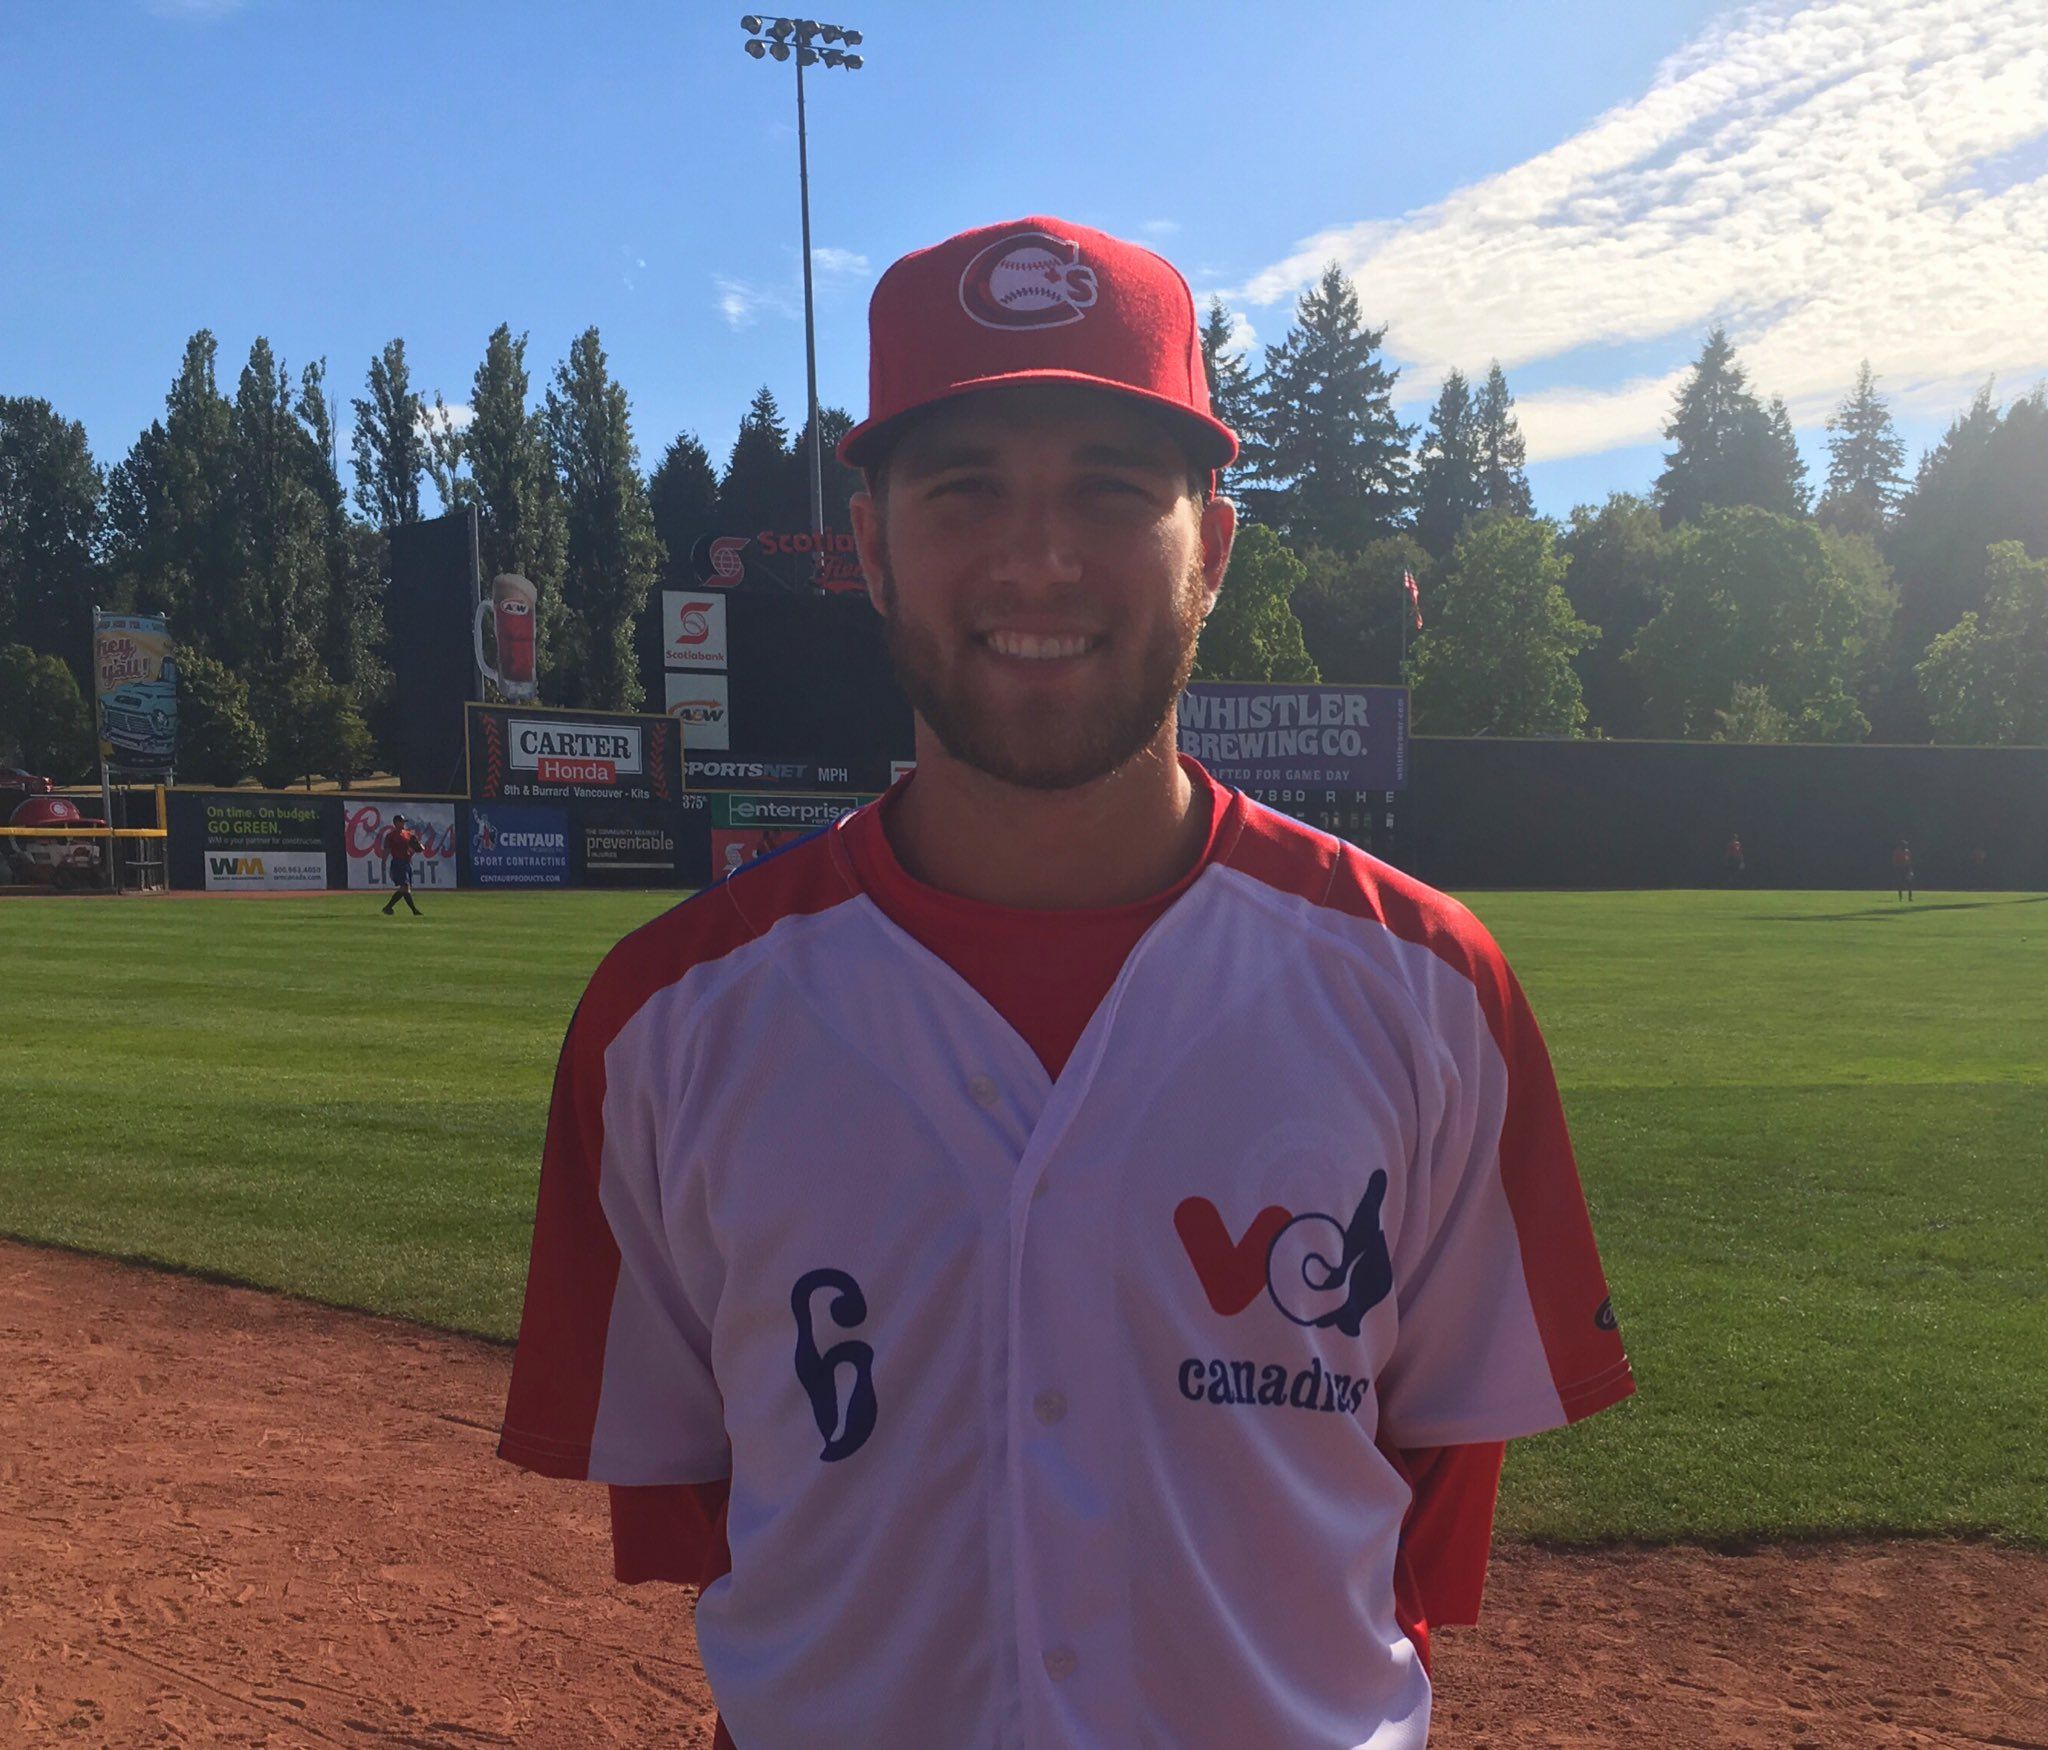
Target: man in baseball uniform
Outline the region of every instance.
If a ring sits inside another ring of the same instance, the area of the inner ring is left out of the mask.
[[[1341,842],[1251,802],[1176,753],[1175,704],[1227,566],[1235,513],[1211,488],[1237,441],[1210,413],[1190,292],[1165,260],[1095,231],[1040,216],[970,232],[896,262],[873,294],[870,416],[840,446],[868,483],[851,507],[864,570],[917,721],[917,769],[877,803],[743,870],[633,934],[599,968],[571,1025],[555,1083],[527,1297],[500,1454],[535,1471],[613,1484],[616,1572],[702,1583],[697,1638],[728,1741],[746,1750],[817,1746],[1418,1747],[1428,1736],[1428,1625],[1476,1615],[1503,1441],[1582,1418],[1632,1391],[1546,1053],[1521,991],[1487,932],[1461,906]]]

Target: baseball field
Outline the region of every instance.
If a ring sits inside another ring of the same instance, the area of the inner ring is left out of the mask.
[[[1516,1444],[1503,1488],[1502,1537],[1573,1562],[1648,1561],[1660,1545],[1731,1554],[1941,1538],[1943,1549],[2010,1550],[2042,1601],[2048,1491],[2048,895],[1928,895],[1909,907],[1885,893],[1468,894],[1519,970],[1549,1037],[1640,1395],[1577,1429]],[[235,1283],[502,1341],[516,1329],[550,1067],[582,981],[613,939],[673,901],[662,894],[427,894],[424,919],[379,916],[373,896],[0,904],[0,1059],[5,1061],[0,1233],[45,1246],[167,1265],[204,1279],[177,1294]],[[2034,1736],[1828,1736],[1809,1742],[2037,1742]],[[581,1528],[601,1566],[601,1517]],[[2036,1614],[2027,1652],[2048,1654]]]

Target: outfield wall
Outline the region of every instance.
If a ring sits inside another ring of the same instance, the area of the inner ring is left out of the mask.
[[[389,877],[381,846],[394,814],[402,812],[425,843],[414,873],[414,889],[576,887],[701,887],[734,868],[822,825],[870,798],[870,793],[815,794],[792,791],[696,791],[657,805],[571,799],[547,803],[331,793],[174,790],[168,794],[168,879],[174,889],[221,892],[389,891]]]
[[[1437,887],[1643,888],[1724,885],[1723,852],[1731,832],[1743,841],[1748,886],[1797,888],[1887,888],[1891,881],[1890,849],[1903,836],[1913,848],[1919,878],[1928,888],[2048,889],[2048,748],[1768,745],[1656,742],[1422,738],[1413,739],[1402,835],[1417,873]]]

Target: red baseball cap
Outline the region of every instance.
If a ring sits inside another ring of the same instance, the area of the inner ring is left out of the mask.
[[[848,466],[869,467],[886,453],[907,414],[979,390],[1024,383],[1066,382],[1128,395],[1177,417],[1198,466],[1218,469],[1236,459],[1238,438],[1212,414],[1193,297],[1181,273],[1152,251],[1052,217],[1034,216],[971,230],[899,259],[883,274],[870,301],[870,402],[868,418],[845,434],[836,452]]]

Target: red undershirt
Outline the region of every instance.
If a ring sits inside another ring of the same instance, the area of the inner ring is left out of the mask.
[[[1138,941],[1198,877],[1212,856],[1221,829],[1246,802],[1188,762],[1209,825],[1200,858],[1173,887],[1135,904],[1098,909],[1034,910],[996,906],[938,891],[915,880],[902,868],[888,839],[887,818],[903,787],[846,823],[843,840],[864,890],[885,916],[953,969],[1026,1041],[1054,1080]],[[1504,1444],[1381,1451],[1407,1478],[1415,1494],[1403,1523],[1396,1583],[1398,1614],[1427,1662],[1427,1626],[1476,1623],[1483,1590]],[[730,1569],[725,1530],[726,1483],[611,1490],[615,1577],[622,1581],[665,1580],[704,1586]]]

